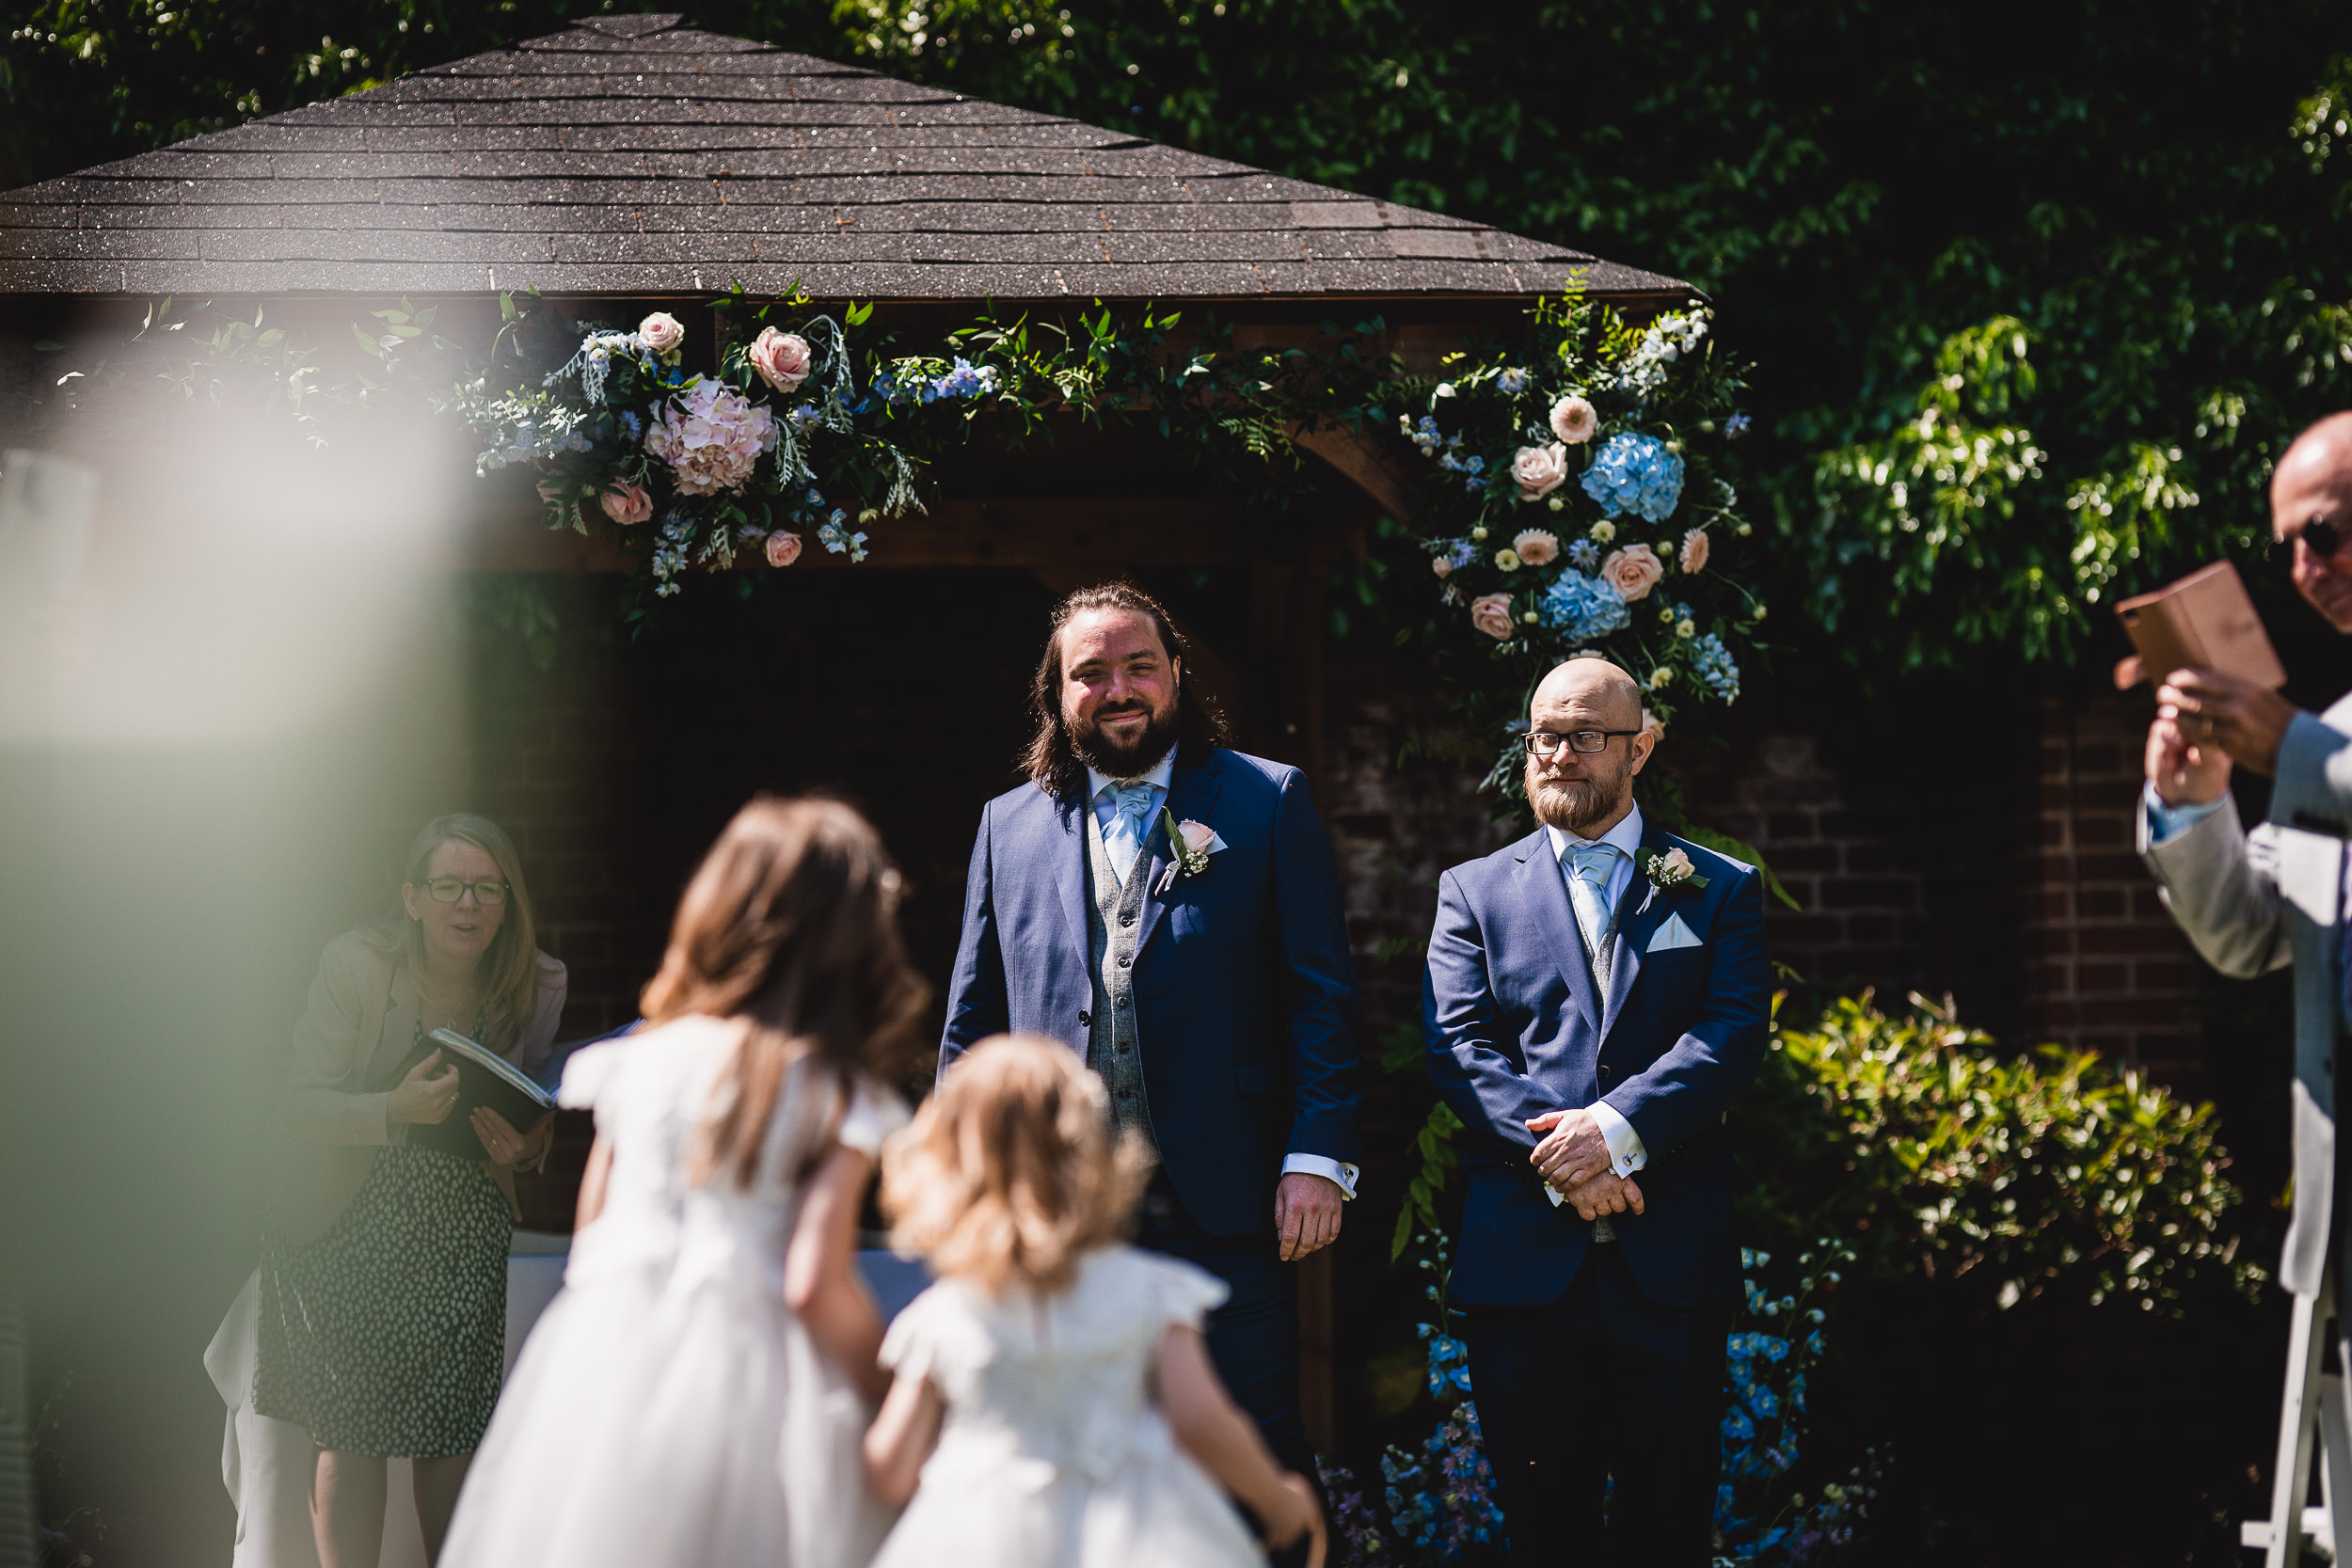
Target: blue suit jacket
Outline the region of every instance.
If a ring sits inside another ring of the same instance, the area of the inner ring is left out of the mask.
[[[1241,1235],[1273,1228],[1273,1194],[1286,1152],[1359,1162],[1358,1004],[1335,862],[1298,769],[1217,748],[1196,767],[1179,761],[1170,780],[1167,812],[1214,828],[1226,844],[1201,873],[1156,892],[1168,863],[1165,827],[1155,828],[1134,979],[1146,1098],[1164,1168],[1190,1217],[1213,1235]],[[1084,801],[1062,801],[1028,784],[989,802],[977,836],[942,1047],[941,1070],[983,1037],[1009,1030],[1042,1034],[1086,1051],[1091,1005]]]
[[[1647,1212],[1613,1218],[1625,1259],[1646,1295],[1668,1307],[1737,1303],[1740,1277],[1731,1223],[1730,1159],[1723,1129],[1724,1112],[1759,1066],[1771,1010],[1759,876],[1749,866],[1646,826],[1641,861],[1679,846],[1709,885],[1659,890],[1638,870],[1626,888],[1609,995],[1597,996],[1562,875],[1544,831],[1444,874],[1425,978],[1424,1018],[1430,1071],[1439,1093],[1467,1124],[1468,1200],[1448,1296],[1461,1305],[1531,1305],[1556,1301],[1568,1290],[1592,1243],[1592,1224],[1549,1201],[1528,1158],[1538,1140],[1523,1123],[1549,1111],[1608,1101],[1639,1133],[1649,1162],[1636,1178]],[[1650,951],[1658,932],[1676,917],[1699,942]]]

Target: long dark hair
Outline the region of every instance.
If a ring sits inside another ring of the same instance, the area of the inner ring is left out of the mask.
[[[1018,761],[1035,784],[1062,801],[1085,798],[1087,768],[1074,750],[1061,710],[1062,633],[1072,618],[1089,611],[1112,610],[1135,613],[1150,620],[1169,657],[1183,664],[1185,676],[1193,675],[1190,643],[1157,599],[1129,582],[1114,581],[1072,591],[1053,609],[1049,633],[1033,683],[1030,703],[1036,731]],[[1200,697],[1198,679],[1183,678],[1177,687],[1178,761],[1198,766],[1210,749],[1227,742],[1224,719]]]
[[[711,847],[682,897],[661,969],[644,989],[640,1005],[651,1022],[699,1014],[739,1021],[745,1030],[696,1139],[690,1175],[698,1183],[729,1167],[738,1186],[748,1188],[756,1175],[771,1117],[787,1073],[803,1056],[813,1056],[832,1070],[845,1093],[857,1070],[892,1083],[920,1045],[915,1032],[930,991],[906,957],[895,914],[899,879],[873,828],[850,807],[828,800],[757,798],[741,809]]]

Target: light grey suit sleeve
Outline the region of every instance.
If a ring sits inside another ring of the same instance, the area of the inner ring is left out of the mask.
[[[2340,838],[2352,837],[2352,736],[2307,712],[2296,714],[2280,744],[2270,812],[2270,819],[2280,824]],[[2329,710],[2332,717],[2344,705],[2341,704]]]
[[[2271,832],[2259,828],[2249,836],[2241,826],[2234,801],[2225,796],[2219,808],[2162,843],[2152,843],[2145,799],[2138,808],[2137,845],[2159,884],[2160,896],[2200,954],[2218,971],[2233,977],[2249,978],[2290,962],[2291,947],[2276,876],[2277,844]]]

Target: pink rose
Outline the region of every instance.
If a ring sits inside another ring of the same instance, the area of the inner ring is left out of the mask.
[[[601,502],[602,509],[614,524],[625,526],[641,524],[649,520],[653,511],[652,498],[645,488],[633,483],[619,482],[602,495]]]
[[[798,335],[784,333],[771,325],[763,329],[747,352],[749,362],[764,381],[774,389],[787,393],[795,390],[806,380],[810,371],[811,349],[806,341]]]
[[[1499,641],[1508,641],[1515,635],[1516,624],[1510,610],[1510,594],[1498,593],[1476,597],[1470,605],[1470,620],[1476,629]]]
[[[1709,557],[1710,547],[1708,535],[1703,527],[1686,531],[1682,543],[1682,570],[1687,574],[1694,574],[1704,569]]]
[[[1448,577],[1454,568],[1450,558],[1445,556],[1432,557],[1431,565],[1434,574],[1441,578]]]
[[[682,343],[685,333],[684,326],[667,312],[654,312],[642,320],[638,332],[648,350],[659,356],[665,356],[677,350]]]
[[[1514,539],[1511,546],[1523,565],[1530,567],[1541,567],[1556,560],[1560,553],[1557,536],[1548,531],[1529,530],[1518,533]]]
[[[767,537],[764,547],[766,559],[771,567],[780,569],[790,566],[802,554],[803,543],[801,536],[787,531],[777,531]]]
[[[1592,437],[1597,428],[1597,415],[1593,405],[1584,398],[1568,395],[1554,404],[1549,415],[1550,428],[1563,443],[1573,445],[1584,443]]]
[[[1663,564],[1647,544],[1635,544],[1614,551],[1602,562],[1597,576],[1614,587],[1629,604],[1645,598],[1664,574]]]
[[[1187,856],[1207,854],[1216,836],[1215,831],[1203,823],[1186,818],[1177,826]]]
[[[1515,452],[1510,472],[1523,502],[1538,500],[1559,487],[1568,477],[1565,448],[1555,445],[1545,447],[1521,447]]]
[[[1643,712],[1641,730],[1643,734],[1651,737],[1654,743],[1661,741],[1666,732],[1666,722],[1651,710],[1645,708]]]

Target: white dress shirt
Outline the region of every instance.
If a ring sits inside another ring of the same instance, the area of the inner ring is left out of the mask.
[[[1557,867],[1565,879],[1570,873],[1565,861],[1570,849],[1606,843],[1619,851],[1605,891],[1607,909],[1616,911],[1635,874],[1645,824],[1638,803],[1616,824],[1597,839],[1586,839],[1549,825],[1545,825]],[[1597,1101],[1586,1108],[1602,1132],[1613,1172],[1623,1179],[1645,1167],[1646,1151],[1638,1134],[1621,1114],[1604,1101]],[[1557,1188],[1546,1188],[1555,1207],[1564,1200]]]
[[[1152,785],[1152,814],[1146,824],[1147,841],[1151,824],[1156,821],[1167,801],[1172,778],[1174,749],[1136,780],[1117,780],[1089,766],[1087,772],[1089,798],[1098,826],[1107,832],[1117,816],[1117,803],[1112,792],[1121,784],[1143,782]],[[1345,1200],[1354,1198],[1360,1167],[1316,1154],[1293,1152],[1286,1155],[1282,1167],[1283,1174],[1301,1173],[1324,1177],[1340,1188]]]

